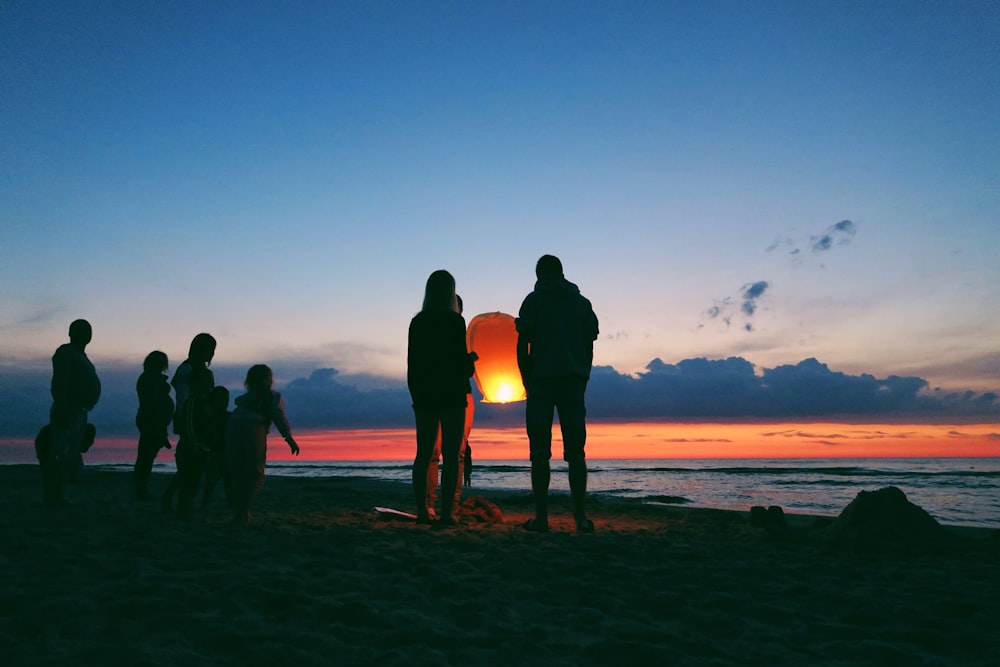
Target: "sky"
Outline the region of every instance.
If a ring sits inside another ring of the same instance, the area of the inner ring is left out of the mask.
[[[993,405],[1000,378],[1000,129],[1000,5],[983,2],[170,2],[50,2],[0,1],[0,385],[35,397],[21,378],[43,376],[72,319],[88,318],[95,330],[88,352],[100,371],[134,378],[146,353],[161,348],[177,366],[194,334],[208,330],[220,341],[214,365],[238,377],[251,363],[269,363],[283,384],[336,377],[349,388],[392,386],[404,377],[407,323],[419,308],[426,276],[442,267],[454,273],[467,317],[496,310],[514,314],[534,283],[534,261],[551,252],[593,304],[602,330],[594,351],[601,378],[635,388],[701,369],[750,385],[783,368],[884,395],[892,377],[919,378],[902,389],[908,401],[942,392]]]

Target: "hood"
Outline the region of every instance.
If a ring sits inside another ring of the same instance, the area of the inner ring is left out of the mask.
[[[534,289],[536,291],[557,296],[574,296],[580,293],[578,286],[562,277],[558,278],[550,278],[540,279],[536,281]]]

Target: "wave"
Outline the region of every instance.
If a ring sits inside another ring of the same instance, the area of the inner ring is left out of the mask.
[[[994,479],[1000,477],[1000,470],[977,470],[917,471],[874,469],[852,466],[834,467],[697,467],[616,467],[607,471],[639,473],[686,473],[757,476],[762,475],[780,476],[785,475],[803,476],[814,475],[822,475],[844,477],[884,477],[889,476],[910,478],[929,477],[961,477]],[[600,468],[590,467],[591,472],[602,472]]]

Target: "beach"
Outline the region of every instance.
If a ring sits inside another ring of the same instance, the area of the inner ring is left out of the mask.
[[[375,506],[412,510],[410,485],[355,477],[268,477],[247,527],[232,527],[220,489],[208,509],[188,523],[160,513],[159,503],[135,503],[129,472],[86,469],[67,492],[73,506],[56,510],[42,508],[38,466],[0,465],[0,519],[3,604],[0,608],[0,652],[6,665],[118,664],[133,665],[654,665],[996,665],[1000,651],[996,620],[1000,615],[1000,541],[991,529],[946,527],[936,539],[846,540],[835,519],[786,514],[782,523],[760,524],[747,512],[650,505],[627,499],[593,498],[589,508],[596,532],[576,534],[565,494],[553,495],[550,533],[537,534],[519,527],[534,511],[529,492],[506,491],[483,494],[503,512],[502,523],[468,522],[461,528],[438,530],[374,511]],[[154,473],[153,493],[164,489],[169,477]]]

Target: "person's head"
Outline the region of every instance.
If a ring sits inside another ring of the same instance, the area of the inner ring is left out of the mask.
[[[89,322],[83,319],[77,319],[70,324],[69,329],[69,336],[71,343],[81,346],[86,346],[92,339],[92,328]]]
[[[536,278],[540,280],[543,279],[563,278],[563,269],[560,259],[552,255],[546,254],[539,258],[536,264]]]
[[[464,307],[462,299],[460,295],[456,294],[456,300],[457,312],[462,315],[464,311]]]
[[[192,340],[189,348],[188,359],[194,362],[200,362],[207,366],[211,363],[213,357],[216,349],[216,339],[211,335],[207,333],[198,333]]]
[[[227,410],[229,406],[230,396],[229,390],[223,386],[215,386],[212,390],[210,397],[210,401],[213,408],[221,412]]]
[[[143,364],[143,368],[144,372],[157,373],[155,372],[165,373],[168,368],[168,356],[163,352],[158,350],[154,350],[145,357]]]
[[[429,276],[426,284],[422,310],[449,310],[457,312],[457,306],[455,289],[456,285],[454,277],[447,270],[436,270]]]
[[[244,384],[248,392],[255,389],[266,391],[270,391],[273,386],[273,375],[272,370],[267,366],[262,364],[258,364],[253,366],[248,370]]]

